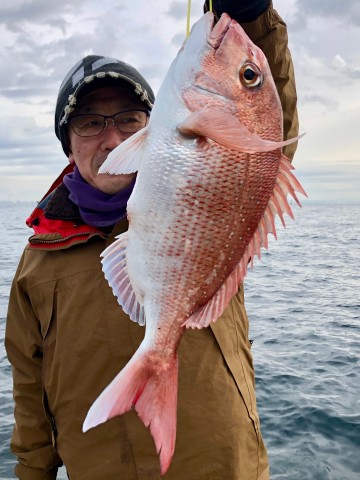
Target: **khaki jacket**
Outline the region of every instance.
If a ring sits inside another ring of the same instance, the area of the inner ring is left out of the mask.
[[[248,320],[244,306],[243,289],[233,298],[223,315],[211,328],[186,332],[179,347],[179,385],[177,431],[175,454],[167,474],[160,478],[159,462],[151,436],[134,412],[128,412],[82,434],[81,428],[88,409],[101,391],[128,362],[143,338],[144,329],[130,321],[120,308],[101,271],[100,254],[115,235],[127,229],[126,221],[121,221],[107,240],[95,235],[85,243],[57,249],[26,248],[17,270],[10,296],[6,335],[7,354],[13,368],[15,411],[15,424],[11,447],[18,460],[16,475],[23,480],[55,480],[58,467],[64,462],[71,480],[221,480],[265,480],[269,478],[267,456],[261,435],[256,405],[253,366],[248,335]],[[296,98],[291,59],[287,49],[286,27],[271,8],[256,21],[246,25],[248,33],[266,52],[269,41],[271,46],[267,53],[270,63],[273,47],[280,97],[288,109],[285,115],[285,137],[297,135]]]
[[[99,394],[134,354],[144,335],[144,328],[130,321],[118,305],[101,271],[100,254],[113,237],[108,242],[96,237],[87,243],[63,250],[54,251],[26,249],[16,274],[10,300],[6,342],[9,359],[13,365],[16,424],[12,440],[12,451],[20,458],[17,473],[21,479],[54,479],[57,466],[63,461],[72,480],[124,479],[129,480],[160,480],[159,462],[150,434],[133,411],[82,434],[81,428],[88,409]],[[233,479],[258,479],[267,469],[267,458],[260,432],[254,389],[254,375],[248,335],[248,323],[241,290],[218,321],[212,328],[186,332],[179,347],[178,431],[174,458],[165,479],[215,480],[220,478]],[[126,230],[126,223],[118,224],[117,232]]]

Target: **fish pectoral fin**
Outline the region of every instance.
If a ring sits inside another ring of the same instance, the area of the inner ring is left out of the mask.
[[[193,138],[200,136],[206,137],[219,144],[227,148],[250,154],[254,153],[271,151],[284,146],[295,142],[304,135],[304,134],[285,141],[276,142],[263,139],[256,134],[249,131],[246,126],[239,121],[235,116],[230,113],[217,109],[205,108],[188,116],[182,123],[177,126],[178,131],[186,137]]]
[[[142,326],[145,325],[145,317],[144,306],[139,301],[129,279],[126,262],[127,231],[117,237],[117,240],[104,250],[101,255],[103,257],[102,261],[104,275],[124,312],[128,314],[131,320]]]
[[[138,171],[141,165],[144,151],[144,146],[148,133],[148,127],[145,127],[123,142],[113,150],[111,151],[106,160],[101,166],[99,170],[99,174],[130,174]]]

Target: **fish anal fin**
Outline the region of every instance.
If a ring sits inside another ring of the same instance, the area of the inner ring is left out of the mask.
[[[248,258],[249,259],[247,251],[246,251],[241,261],[229,275],[216,293],[210,298],[208,302],[192,314],[183,324],[186,328],[199,329],[207,327],[219,318],[227,306],[231,299],[237,292],[243,279],[246,274]]]
[[[131,136],[110,152],[105,162],[101,166],[99,170],[99,174],[113,174],[117,175],[122,174],[130,174],[138,171],[141,166],[144,148],[144,143],[148,134],[148,127],[145,127]]]
[[[126,258],[127,232],[125,232],[117,237],[116,241],[114,242],[102,252],[101,256],[103,257],[102,262],[104,275],[119,303],[122,307],[124,312],[128,314],[131,320],[141,325],[145,325],[145,315],[143,303],[140,303],[131,284],[127,269]]]
[[[272,151],[295,142],[304,135],[301,135],[285,141],[271,141],[263,139],[256,134],[252,132],[231,113],[219,109],[209,108],[205,108],[189,115],[182,123],[177,126],[178,131],[185,136],[191,138],[198,136],[204,136],[225,147],[245,153],[252,153]]]

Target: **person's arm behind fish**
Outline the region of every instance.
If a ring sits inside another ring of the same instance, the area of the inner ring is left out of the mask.
[[[222,13],[227,13],[240,24],[250,38],[266,55],[282,105],[283,113],[284,139],[289,139],[297,136],[299,129],[297,110],[297,97],[293,63],[288,46],[288,38],[286,25],[273,7],[271,0],[213,0],[212,4],[215,15],[219,18]],[[284,147],[284,153],[291,161],[296,151],[297,142]],[[206,0],[204,7],[205,12],[209,10],[209,0]]]
[[[18,457],[18,462],[15,468],[15,475],[22,480],[56,480],[58,468],[63,464],[54,446],[55,433],[52,420],[46,410],[46,398],[43,386],[43,348],[43,336],[35,310],[31,303],[29,293],[19,279],[25,256],[25,252],[19,264],[17,272],[13,281],[8,309],[8,318],[5,343],[9,360],[12,364],[14,388],[13,392],[15,403],[15,423],[11,443],[11,450]]]

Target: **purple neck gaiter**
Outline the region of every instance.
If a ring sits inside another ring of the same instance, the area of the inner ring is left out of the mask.
[[[128,200],[132,192],[135,182],[135,178],[130,185],[130,186],[113,195],[105,193],[88,184],[82,177],[76,165],[73,172],[65,176],[63,180],[66,186],[70,192],[69,199],[78,206],[81,217],[87,225],[98,227],[105,227],[115,225],[118,221],[126,216],[126,208]]]

